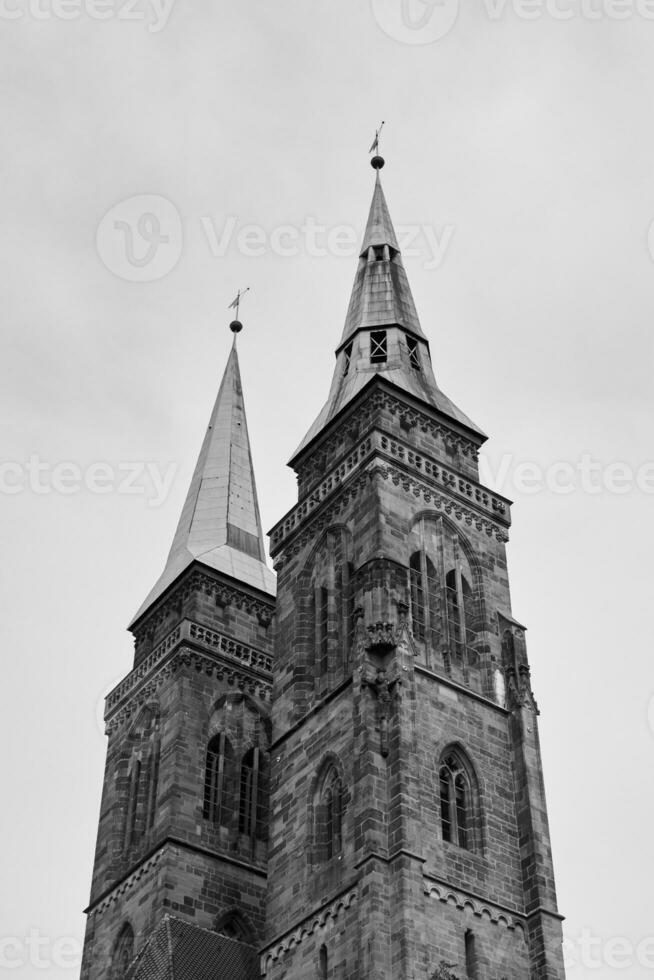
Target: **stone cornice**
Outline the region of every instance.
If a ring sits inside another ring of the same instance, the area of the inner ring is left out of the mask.
[[[275,610],[275,599],[257,595],[236,584],[232,585],[196,565],[186,574],[182,575],[161,600],[156,602],[152,608],[139,620],[138,627],[132,630],[137,647],[146,637],[154,632],[156,628],[172,612],[178,612],[185,601],[199,590],[210,596],[221,606],[233,605],[257,616],[262,625],[267,627],[272,621]]]
[[[122,879],[102,895],[85,910],[89,917],[102,912],[119,899],[153,869],[158,865],[162,858],[165,848],[165,842],[157,844],[155,851]]]
[[[415,499],[420,498],[426,503],[469,527],[474,527],[503,543],[508,541],[506,517],[498,515],[484,516],[478,501],[461,500],[456,496],[446,496],[441,490],[396,467],[372,445],[363,468],[357,465],[348,480],[341,482],[330,477],[305,500],[299,504],[271,532],[271,553],[275,558],[275,567],[279,568],[293,555],[298,554],[308,541],[317,539],[322,531],[342,512],[351,499],[355,498],[376,474],[391,481]],[[467,485],[474,491],[472,482],[461,480]],[[306,519],[315,512],[314,520]]]
[[[130,719],[141,706],[154,697],[165,680],[184,666],[191,666],[241,689],[263,700],[269,700],[272,692],[272,658],[265,654],[224,634],[208,629],[185,619],[171,634],[108,695],[105,716],[107,734],[111,733]]]
[[[265,976],[270,965],[281,956],[288,952],[295,946],[299,946],[306,936],[310,936],[317,929],[323,928],[329,919],[336,919],[342,911],[346,910],[358,896],[357,885],[350,883],[345,889],[315,912],[304,918],[295,926],[270,943],[262,954],[260,962],[261,974]]]
[[[385,410],[393,417],[399,417],[400,425],[407,431],[415,427],[437,439],[441,439],[445,446],[454,450],[461,455],[475,461],[478,455],[478,444],[455,429],[456,422],[448,420],[439,420],[436,415],[409,404],[392,391],[376,388],[358,404],[350,404],[342,421],[330,432],[320,437],[300,454],[300,461],[296,468],[301,494],[309,492],[314,484],[320,480],[324,471],[319,457],[329,455],[362,434],[376,412]]]
[[[425,874],[424,891],[425,895],[436,899],[444,904],[450,904],[461,910],[470,909],[473,914],[480,918],[484,918],[496,925],[502,924],[511,930],[518,930],[526,936],[525,916],[517,910],[507,908],[488,901],[482,897],[453,887],[448,883]]]

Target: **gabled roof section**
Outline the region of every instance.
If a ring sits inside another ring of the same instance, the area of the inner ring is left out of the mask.
[[[235,337],[233,344],[164,571],[135,617],[134,623],[194,560],[273,596],[276,590],[274,573],[267,566],[247,425]]]
[[[327,402],[291,459],[291,465],[338,413],[347,406],[375,375],[380,375],[399,388],[426,403],[467,430],[482,443],[487,437],[438,387],[433,371],[428,341],[422,330],[403,264],[392,222],[379,176],[380,158],[372,162],[377,170],[373,197],[341,341],[336,353],[337,363]],[[380,331],[385,334],[385,358],[376,356],[375,335]]]
[[[166,915],[159,926],[153,931],[127,971],[126,980],[259,980],[260,972],[257,952],[253,947],[222,935],[194,926],[174,917]]]

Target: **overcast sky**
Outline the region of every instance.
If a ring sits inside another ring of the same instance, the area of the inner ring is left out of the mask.
[[[132,644],[125,627],[162,569],[231,342],[227,307],[238,287],[252,286],[242,305],[240,359],[264,525],[269,529],[295,502],[295,479],[284,465],[326,398],[374,180],[365,151],[383,118],[384,189],[395,224],[405,229],[405,263],[440,385],[491,436],[483,462],[489,483],[516,502],[509,554],[514,616],[526,624],[540,724],[555,864],[571,980],[645,979],[654,970],[652,760],[654,729],[651,636],[653,468],[652,429],[652,339],[654,276],[649,229],[654,217],[654,5],[604,0],[473,0],[459,11],[452,0],[434,8],[416,0],[240,2],[88,0],[0,0],[2,295],[4,325],[1,524],[4,655],[1,949],[13,977],[75,977],[79,962],[59,940],[83,938],[106,745],[101,722],[103,694],[131,668]]]

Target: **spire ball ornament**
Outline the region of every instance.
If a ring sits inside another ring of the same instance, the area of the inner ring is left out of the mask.
[[[379,170],[384,167],[385,161],[383,157],[379,155],[375,155],[370,161],[371,165],[375,170]]]
[[[236,334],[242,331],[243,325],[241,321],[236,319],[230,323],[229,327],[232,332]]]

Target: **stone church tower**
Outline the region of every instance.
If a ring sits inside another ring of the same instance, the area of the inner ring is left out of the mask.
[[[135,638],[135,667],[107,699],[108,752],[82,974],[82,979],[311,980],[563,980],[564,972],[538,740],[537,709],[531,689],[523,626],[512,617],[506,559],[511,504],[479,484],[477,457],[486,435],[437,387],[427,339],[420,325],[379,178],[383,160],[377,156],[373,198],[327,403],[290,461],[298,477],[299,501],[270,532],[277,582],[266,564],[236,351],[233,347],[165,570],[130,626]]]

